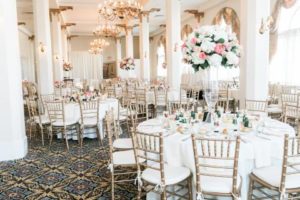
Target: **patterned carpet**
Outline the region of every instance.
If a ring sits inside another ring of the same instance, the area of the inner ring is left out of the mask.
[[[70,152],[65,152],[65,143],[59,140],[55,140],[50,150],[49,146],[43,147],[40,141],[33,141],[29,142],[29,151],[27,156],[23,160],[4,162],[0,162],[0,199],[6,200],[10,199],[17,200],[25,199],[32,200],[71,199],[92,199],[102,200],[111,199],[110,184],[110,173],[107,167],[107,155],[103,148],[100,149],[96,140],[84,139],[84,147],[80,149],[78,143],[74,141],[70,141]],[[115,199],[130,200],[135,198],[137,193],[135,184],[126,184],[118,184],[115,194]]]

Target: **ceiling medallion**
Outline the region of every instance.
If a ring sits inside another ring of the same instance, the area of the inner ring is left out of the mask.
[[[95,33],[93,34],[97,36],[112,37],[116,37],[120,34],[121,30],[121,28],[116,25],[110,24],[102,24],[104,25],[99,25],[95,30],[93,33]]]
[[[89,52],[92,54],[101,54],[102,52],[105,47],[109,46],[109,44],[106,40],[102,39],[96,39],[90,43],[90,47]]]
[[[138,17],[141,11],[142,11],[142,7],[140,3],[135,0],[106,0],[103,5],[99,4],[98,8],[100,9],[98,11],[100,16],[106,20],[114,21],[119,20],[130,20]]]

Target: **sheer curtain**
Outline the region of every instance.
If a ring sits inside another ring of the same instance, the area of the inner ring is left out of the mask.
[[[101,55],[97,55],[91,54],[88,52],[83,51],[77,52],[71,52],[70,55],[70,61],[73,65],[72,76],[75,79],[85,79],[90,80],[94,79],[101,80],[103,79],[103,56]]]
[[[277,31],[278,35],[277,44],[277,48],[276,52],[273,57],[270,64],[270,82],[277,83],[292,85],[300,85],[300,76],[299,78],[300,70],[300,55],[299,57],[300,48],[300,1],[296,1],[295,5],[290,8],[281,7],[280,13],[278,19],[278,29]]]

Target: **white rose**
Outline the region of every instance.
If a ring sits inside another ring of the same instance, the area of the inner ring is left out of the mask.
[[[227,64],[230,65],[236,65],[234,66],[238,65],[239,61],[239,59],[237,55],[232,52],[228,52],[226,55],[227,60]]]
[[[220,41],[218,40],[223,39],[226,43],[228,40],[228,34],[223,30],[219,30],[221,31],[216,31],[214,34],[215,37],[214,38],[215,41]]]
[[[201,46],[201,48],[204,52],[209,53],[213,51],[214,51],[216,44],[212,42],[208,41],[211,39],[209,38],[206,39],[206,38],[202,41]]]
[[[194,52],[192,55],[192,62],[195,64],[202,64],[206,61],[202,59],[199,57],[199,52]]]
[[[209,65],[212,66],[218,67],[221,66],[222,58],[223,57],[217,54],[214,54],[212,55],[208,58]]]

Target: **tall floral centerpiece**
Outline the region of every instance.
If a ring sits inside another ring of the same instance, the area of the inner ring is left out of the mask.
[[[64,62],[63,65],[63,69],[65,73],[65,78],[68,78],[66,79],[70,78],[70,74],[68,73],[73,69],[73,65],[72,67],[71,63],[67,62]]]
[[[210,114],[218,101],[218,68],[222,67],[227,68],[238,67],[241,53],[241,48],[239,42],[235,33],[233,33],[227,29],[222,28],[219,26],[204,26],[197,29],[192,33],[189,36],[184,42],[182,46],[183,59],[186,64],[191,64],[195,72],[202,70],[204,74],[202,82],[202,86],[204,93],[204,97],[208,106]]]
[[[135,65],[134,60],[133,58],[124,58],[120,63],[120,68],[124,70],[133,70],[135,69]]]

